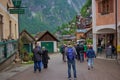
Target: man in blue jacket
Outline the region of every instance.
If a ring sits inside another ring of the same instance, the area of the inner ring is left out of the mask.
[[[88,62],[88,70],[93,69],[94,59],[96,56],[94,51],[92,47],[92,46],[87,47],[89,48],[86,53],[87,54]]]

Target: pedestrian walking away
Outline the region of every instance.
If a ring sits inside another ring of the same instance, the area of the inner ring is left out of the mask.
[[[80,62],[84,62],[84,47],[82,43],[81,42],[79,49],[80,47],[79,55],[80,53]]]
[[[87,47],[86,43],[84,43],[84,60],[87,56],[86,55]]]
[[[65,51],[66,44],[62,45],[61,44],[60,51],[62,55],[62,59],[65,63],[66,62],[66,58]]]
[[[78,43],[76,47],[77,56],[77,60],[80,60],[80,56],[79,51],[80,53],[80,47]]]
[[[74,79],[78,78],[77,77],[76,72],[76,65],[75,61],[76,55],[76,50],[71,44],[70,42],[68,45],[69,46],[65,48],[65,51],[67,58],[68,72],[68,79],[70,80],[72,78],[71,73],[71,66],[73,70]]]
[[[94,61],[95,56],[96,58],[95,52],[92,47],[93,46],[89,46],[87,52],[86,52],[88,60],[88,70],[93,69]]]
[[[48,61],[50,58],[48,55],[48,50],[44,47],[42,47],[42,57],[43,67],[46,69],[48,66]]]
[[[42,52],[40,47],[38,43],[35,43],[35,47],[32,52],[33,52],[33,56],[34,66],[34,71],[35,73],[38,68],[39,72],[41,71],[41,66],[42,58],[41,54],[42,56]]]

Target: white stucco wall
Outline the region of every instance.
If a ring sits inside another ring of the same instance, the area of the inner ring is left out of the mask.
[[[92,25],[92,29],[93,33],[92,31],[93,35],[93,49],[95,50],[95,54],[97,50],[96,47],[96,29],[95,31],[96,25],[96,7],[95,3],[96,5],[95,0],[92,0],[92,18],[93,16],[92,23],[93,21]]]
[[[54,52],[58,52],[57,42],[55,40],[54,43]]]

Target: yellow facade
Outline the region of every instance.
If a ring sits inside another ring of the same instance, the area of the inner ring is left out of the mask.
[[[16,14],[10,14],[9,11],[8,5],[9,7],[13,7],[12,0],[0,0],[0,41],[4,40],[5,38],[5,40],[12,39],[16,39],[14,40],[18,39],[18,34],[19,36],[18,31],[19,33],[18,28],[18,15]]]

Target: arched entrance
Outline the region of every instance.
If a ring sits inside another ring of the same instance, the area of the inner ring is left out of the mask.
[[[116,41],[115,30],[110,28],[103,28],[105,29],[101,29],[97,31],[96,36],[96,43],[97,53],[103,53],[104,52],[107,45],[110,44],[114,45],[115,47]]]

